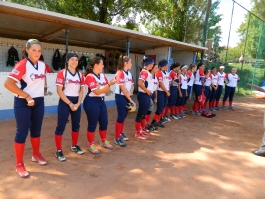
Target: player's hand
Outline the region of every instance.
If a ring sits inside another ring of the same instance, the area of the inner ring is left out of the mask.
[[[179,97],[182,97],[182,93],[179,93]]]
[[[155,103],[157,103],[157,99],[155,98],[153,101],[153,103],[157,104]]]
[[[136,103],[133,101],[130,102],[135,106],[136,106]]]
[[[186,93],[186,98],[188,95],[188,93]]]
[[[110,79],[109,85],[111,86],[115,84],[117,83],[115,82],[117,82],[115,78],[111,80]]]
[[[170,92],[167,91],[166,94],[168,98],[170,96]]]
[[[30,106],[34,106],[35,105],[35,101],[30,97],[32,96],[28,96],[26,99],[28,104],[26,105]]]
[[[149,96],[153,95],[151,94],[153,93],[149,90],[147,90],[146,94]]]

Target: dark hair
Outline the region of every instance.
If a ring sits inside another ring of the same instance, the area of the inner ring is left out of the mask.
[[[211,69],[212,70],[217,68],[213,66]]]
[[[152,58],[145,56],[144,55],[142,62],[143,66],[145,66],[145,63],[152,62],[154,60]]]
[[[86,70],[84,75],[87,76],[88,74],[93,72],[93,69],[95,64],[99,64],[101,60],[102,62],[103,60],[101,57],[97,56],[95,57],[92,59],[91,58],[90,65],[86,67]]]
[[[198,66],[198,70],[203,64],[204,66],[204,63],[200,63],[196,66]]]
[[[190,70],[198,65],[194,64],[190,64],[189,66],[189,70]]]
[[[66,80],[68,67],[68,63],[69,59],[67,58],[72,57],[74,57],[72,55],[74,54],[70,53],[67,53],[66,57],[65,68],[65,73],[64,82],[67,81]],[[75,68],[77,75],[78,73],[78,76],[81,83],[81,79],[78,67]],[[63,91],[65,88],[65,83],[64,83],[63,87]],[[78,58],[77,59],[79,58],[76,56],[74,56]],[[80,87],[81,89],[81,84]]]
[[[170,70],[174,70],[172,69],[176,68],[180,66],[180,63],[176,62],[173,62],[171,66],[170,65]]]
[[[206,75],[210,69],[209,68],[205,68],[204,73]]]
[[[118,62],[117,70],[123,70],[124,66],[124,63],[129,61],[130,59],[128,56],[124,55],[125,56],[121,55],[120,56]]]
[[[160,61],[159,61],[158,65],[160,69],[162,67],[160,66],[165,66],[166,63],[168,63],[168,61],[164,59]]]
[[[23,49],[22,53],[21,58],[24,59],[28,57],[28,54],[25,49],[24,51]]]

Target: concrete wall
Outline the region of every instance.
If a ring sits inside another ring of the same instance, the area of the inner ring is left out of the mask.
[[[195,52],[174,52],[173,51],[172,56],[174,62],[178,62],[182,65],[189,65],[193,63],[194,53]]]
[[[0,121],[5,120],[14,119],[13,105],[14,97],[13,93],[4,88],[4,82],[6,78],[7,74],[1,73],[0,74]],[[46,96],[45,97],[45,115],[52,114],[56,114],[57,112],[57,106],[58,104],[59,96],[57,95],[55,82],[57,73],[53,73],[51,74],[47,74],[48,91],[48,95]],[[115,85],[111,87],[113,94],[110,95],[105,97],[106,103],[109,106],[115,106],[115,93],[114,95],[115,89]],[[115,76],[112,74],[106,74],[106,75],[109,80],[113,78]]]
[[[162,47],[160,48],[150,49],[145,51],[145,55],[156,55],[156,63],[157,63],[163,59],[169,60],[168,59],[168,54],[169,48],[167,47]]]

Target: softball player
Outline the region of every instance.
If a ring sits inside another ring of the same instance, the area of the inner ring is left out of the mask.
[[[153,104],[157,103],[157,97],[158,81],[156,77],[156,74],[158,70],[158,65],[156,64],[154,64],[150,72],[153,78],[153,92],[151,96],[152,102]],[[149,109],[145,117],[146,121],[146,130],[150,132],[150,131],[157,130],[157,127],[152,124],[150,124],[150,116],[152,112],[153,111]]]
[[[170,96],[169,89],[169,77],[167,72],[168,68],[168,62],[165,60],[161,60],[158,65],[160,69],[156,74],[159,84],[157,95],[157,109],[154,115],[154,117],[152,123],[153,125],[158,126],[164,128],[163,122],[165,122],[165,120],[162,119],[162,114],[165,107],[167,103],[168,97]],[[168,117],[167,120],[168,121],[170,121]]]
[[[131,98],[131,96],[133,93],[134,87],[134,83],[133,78],[129,70],[130,70],[132,66],[132,62],[130,58],[126,56],[121,55],[119,59],[118,66],[118,70],[115,76],[116,82],[115,99],[117,107],[118,116],[115,127],[115,132],[116,132],[115,136],[114,143],[122,147],[124,147],[127,145],[121,140],[129,140],[123,132],[124,123],[128,112],[126,106],[128,102],[135,104]]]
[[[184,109],[184,113],[187,113],[187,110],[186,105],[187,101],[191,94],[193,85],[194,84],[194,80],[195,78],[194,73],[195,73],[197,69],[197,65],[193,64],[192,63],[189,67],[189,69],[186,75],[188,79],[188,87],[187,91],[188,95],[186,98],[186,100],[185,104],[183,108]]]
[[[211,95],[212,89],[212,77],[211,72],[207,67],[205,70],[205,77],[204,90],[204,94],[206,98],[204,104],[204,110],[208,110],[205,108],[207,107],[207,103],[209,100]],[[209,107],[210,109],[210,104]]]
[[[41,165],[47,164],[47,161],[44,159],[39,150],[40,148],[40,141],[41,129],[44,113],[44,94],[45,86],[47,89],[46,80],[46,76],[45,63],[38,61],[41,55],[41,45],[39,41],[35,39],[31,39],[27,41],[26,46],[27,57],[16,64],[14,68],[7,78],[4,85],[8,90],[15,94],[14,101],[14,112],[16,120],[16,134],[14,142],[14,147],[16,159],[16,170],[19,176],[23,178],[29,176],[29,174],[25,168],[23,158],[26,138],[28,134],[28,131],[30,131],[30,139],[33,151],[32,157],[32,161],[36,162]]]
[[[110,86],[114,85],[117,82],[114,80],[108,81],[106,77],[102,72],[104,67],[103,63],[103,59],[100,57],[94,57],[90,62],[90,66],[86,68],[85,79],[85,86],[87,86],[88,92],[84,100],[83,105],[85,111],[87,116],[88,125],[87,132],[87,136],[89,147],[88,146],[89,151],[93,154],[99,154],[99,150],[96,147],[94,143],[94,136],[97,124],[99,121],[99,132],[101,139],[100,145],[105,148],[112,150],[113,146],[106,140],[108,120],[107,109],[104,99],[105,93],[110,92]]]
[[[209,104],[209,108],[211,111],[215,111],[215,110],[214,106],[217,92],[218,86],[218,81],[219,81],[216,69],[216,67],[212,67],[211,69],[211,73],[212,85],[211,84],[212,88],[212,91],[210,97]]]
[[[226,74],[224,71],[225,67],[224,66],[220,66],[219,72],[217,73],[218,77],[218,87],[216,97],[215,110],[220,110],[218,106],[219,106],[219,101],[223,90],[224,82],[224,81]]]
[[[225,110],[226,110],[225,104],[228,97],[229,97],[229,108],[230,110],[234,110],[234,108],[232,106],[233,99],[236,87],[237,87],[237,83],[240,79],[240,77],[236,74],[237,70],[236,68],[232,68],[231,72],[230,74],[226,74],[226,79],[227,83],[225,87],[225,93],[223,99],[223,104],[222,109]]]
[[[187,78],[186,74],[188,67],[187,65],[183,65],[181,68],[180,82],[180,86],[178,87],[179,95],[179,113],[178,118],[183,117],[181,118],[185,118],[186,117],[184,112],[183,111],[183,106],[184,106],[186,102],[186,98],[188,94],[187,91],[188,86],[187,82],[188,78]]]
[[[152,68],[154,64],[154,60],[148,57],[144,56],[143,61],[143,63],[144,67],[140,73],[138,83],[138,90],[139,90],[137,98],[139,103],[139,106],[137,114],[135,121],[135,126],[136,132],[135,137],[142,140],[146,140],[147,138],[143,136],[145,135],[149,136],[151,135],[150,133],[146,131],[146,121],[145,117],[147,113],[150,106],[150,98],[152,94],[153,90],[153,78],[151,73],[149,72]]]
[[[85,154],[78,144],[77,146],[78,141],[80,124],[81,113],[81,109],[80,105],[83,97],[83,93],[84,79],[83,75],[78,69],[78,56],[73,53],[67,53],[66,60],[65,69],[58,72],[56,80],[57,92],[60,97],[58,107],[58,115],[57,126],[55,132],[55,138],[56,150],[55,157],[61,162],[66,160],[66,159],[62,151],[62,136],[65,129],[66,123],[67,123],[69,114],[71,115],[72,129],[71,135],[72,139],[71,151],[76,153],[80,155]]]
[[[177,74],[180,69],[180,64],[175,62],[170,66],[169,78],[170,82],[170,95],[168,98],[168,103],[165,109],[164,115],[164,119],[165,117],[168,121],[168,112],[170,108],[170,117],[174,119],[178,119],[175,115],[175,104],[177,99],[178,91],[178,87],[179,81],[178,74]]]
[[[194,83],[193,88],[195,95],[195,99],[192,110],[192,113],[196,115],[200,115],[199,110],[204,107],[200,107],[200,104],[198,100],[198,95],[199,97],[202,93],[202,88],[205,82],[205,78],[204,71],[205,65],[203,63],[199,63],[198,66],[198,68],[196,72],[195,79]]]

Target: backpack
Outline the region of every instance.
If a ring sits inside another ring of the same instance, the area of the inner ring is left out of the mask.
[[[82,71],[84,65],[84,68],[88,67],[87,66],[87,60],[85,56],[81,56],[81,58],[79,60],[78,65],[78,69]]]
[[[61,66],[62,62],[61,53],[60,55],[59,49],[56,49],[54,54],[53,57],[52,62],[52,66],[54,70],[58,71]]]
[[[19,61],[18,52],[13,46],[8,50],[8,56],[6,66],[11,65],[9,66],[14,66],[16,62],[17,62]]]

